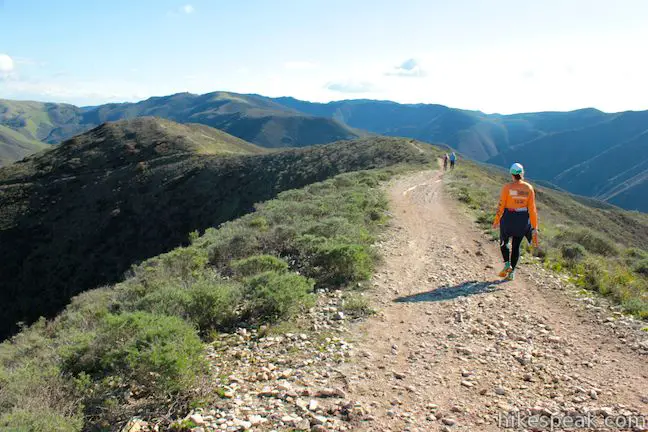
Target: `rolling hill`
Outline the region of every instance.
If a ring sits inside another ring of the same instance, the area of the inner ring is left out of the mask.
[[[385,135],[409,137],[432,143],[443,143],[453,147],[469,158],[481,161],[485,161],[516,145],[553,133],[582,128],[607,119],[609,115],[593,109],[587,109],[570,112],[550,112],[508,115],[486,114],[476,111],[468,111],[435,104],[400,104],[388,101],[360,100],[348,100],[326,103],[313,103],[286,97],[273,99],[283,105],[309,114],[334,118],[353,127]]]
[[[164,97],[151,98],[141,102],[129,104],[111,104],[97,107],[85,113],[84,117],[86,121],[97,124],[107,121],[150,115],[169,119],[183,123],[190,122],[203,124],[223,130],[228,133],[260,146],[269,148],[290,147],[301,147],[360,137],[362,133],[332,119],[308,115],[286,107],[264,97],[256,95],[246,95],[224,92],[215,92],[202,95],[182,93]]]
[[[507,165],[512,161],[526,159],[527,169],[539,178],[549,181],[571,192],[597,198],[628,209],[648,211],[648,140],[648,112],[629,112],[611,116],[606,120],[587,127],[547,135],[513,147],[489,161],[501,165]]]
[[[385,101],[357,100],[333,102],[324,104],[307,102],[285,97],[275,99],[279,104],[308,113],[337,119],[351,126],[382,134],[409,137],[432,143],[444,143],[458,150],[466,157],[506,167],[517,161],[523,162],[532,177],[551,183],[567,191],[596,198],[632,210],[648,211],[648,111],[607,114],[594,109],[585,109],[568,112],[547,112],[507,115],[492,114],[454,109],[439,105],[416,104],[410,105]]]
[[[216,92],[202,95],[183,93],[162,97],[155,97],[136,103],[110,104],[86,108],[79,108],[71,105],[22,101],[0,100],[0,125],[15,132],[18,137],[7,138],[8,131],[0,135],[0,162],[7,164],[43,148],[39,145],[34,145],[36,141],[55,144],[105,122],[147,116],[155,116],[183,123],[198,123],[217,128],[247,141],[267,148],[298,147],[328,143],[340,140],[357,138],[366,134],[331,119],[311,116],[288,108],[261,96]]]
[[[645,122],[648,112],[604,113],[594,109],[584,109],[568,112],[545,112],[504,115],[462,110],[434,104],[400,104],[388,101],[350,100],[325,103],[312,103],[288,97],[276,98],[227,92],[214,92],[201,95],[182,93],[161,97],[155,97],[136,103],[111,104],[81,108],[63,104],[47,104],[32,102],[0,101],[0,163],[6,164],[42,148],[36,141],[54,143],[105,122],[147,116],[155,116],[183,123],[198,123],[217,128],[242,139],[266,148],[300,147],[359,137],[371,133],[412,138],[430,143],[444,144],[456,149],[465,157],[504,166],[518,160],[527,165],[531,176],[566,190],[598,199],[629,209],[648,211],[648,201],[642,198],[648,188],[645,149]]]
[[[73,295],[90,288],[118,281],[133,264],[187,242],[191,232],[208,228],[250,212],[255,204],[273,197],[280,191],[299,187],[328,178],[339,173],[421,160],[424,155],[407,140],[376,137],[344,142],[300,150],[269,152],[225,133],[202,125],[184,125],[156,118],[138,118],[103,125],[65,142],[50,151],[34,155],[0,170],[0,256],[4,257],[0,271],[0,302],[13,305],[0,314],[0,334],[6,335],[18,321],[31,321],[42,315],[50,315],[64,306]]]
[[[0,166],[6,165],[24,157],[47,148],[47,144],[53,144],[90,128],[89,124],[84,126],[80,109],[72,105],[48,103],[15,101],[0,99]]]
[[[12,129],[8,127],[0,125],[0,167],[21,159],[26,156],[48,148],[48,145],[40,141],[28,138]]]
[[[67,104],[4,100],[0,99],[0,125],[11,128],[27,138],[50,144],[54,144],[89,129],[95,124],[87,124],[84,119],[80,108]]]

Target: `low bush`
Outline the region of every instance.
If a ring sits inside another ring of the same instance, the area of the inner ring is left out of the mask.
[[[119,377],[118,381],[128,380],[136,384],[151,394],[161,396],[169,392],[181,391],[190,388],[201,369],[202,357],[202,344],[194,328],[180,318],[143,312],[134,312],[107,316],[102,327],[93,338],[78,345],[69,355],[65,364],[67,371],[77,374],[84,373],[97,378]]]
[[[241,277],[246,277],[269,271],[284,272],[288,270],[288,264],[284,261],[272,255],[256,255],[243,259],[232,262],[231,267],[232,270],[235,275]]]
[[[245,288],[246,308],[246,314],[251,320],[273,322],[288,319],[301,309],[312,306],[314,298],[312,294],[314,282],[304,277],[294,273],[280,273],[271,271],[252,277],[247,280]]]
[[[603,256],[613,256],[618,255],[619,251],[616,245],[602,235],[587,229],[571,229],[558,234],[557,238],[559,241],[566,242],[577,243],[584,247],[589,252]]]
[[[159,266],[162,268],[158,272],[163,273],[168,277],[173,277],[185,280],[195,277],[201,273],[208,261],[207,255],[205,251],[195,247],[180,247],[151,260],[147,261],[146,265],[150,267],[153,266]]]
[[[237,308],[241,299],[241,287],[237,284],[211,278],[203,278],[192,283],[186,288],[172,283],[145,296],[136,303],[134,309],[162,315],[176,316],[192,323],[204,334],[213,329],[222,330],[230,328],[237,320]]]
[[[373,308],[371,308],[368,298],[358,293],[354,293],[347,296],[343,299],[342,305],[342,309],[345,313],[351,317],[356,318],[367,316],[374,314],[375,312]]]
[[[315,252],[314,265],[313,269],[319,283],[323,285],[334,286],[346,285],[346,284],[367,279],[371,276],[373,263],[371,256],[365,246],[357,244],[339,244],[335,243],[331,244],[325,243],[317,248]]]
[[[79,415],[75,416],[64,416],[57,412],[42,406],[29,409],[23,408],[18,408],[4,414],[0,415],[0,430],[11,432],[80,432],[83,428],[83,417]]]
[[[575,243],[566,243],[561,246],[561,254],[563,258],[571,262],[578,261],[585,257],[586,253],[585,249],[582,245]]]
[[[634,265],[633,270],[637,273],[642,275],[648,277],[648,258],[645,258],[640,261]]]

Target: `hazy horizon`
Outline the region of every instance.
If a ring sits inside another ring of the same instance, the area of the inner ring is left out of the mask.
[[[451,108],[469,111],[479,111],[487,115],[507,115],[526,114],[544,112],[564,112],[594,109],[609,114],[613,114],[618,112],[637,111],[648,111],[648,108],[645,110],[604,111],[595,107],[583,107],[570,110],[523,111],[511,113],[490,112],[482,110],[468,109],[436,102],[426,102],[404,103],[386,99],[358,98],[343,98],[322,102],[314,101],[295,97],[290,95],[270,96],[257,93],[242,93],[225,90],[215,90],[203,93],[180,92],[162,95],[152,95],[139,100],[125,101],[112,101],[90,105],[79,105],[69,102],[63,101],[55,102],[51,100],[29,99],[14,98],[10,99],[0,97],[0,99],[11,100],[25,102],[52,103],[56,103],[74,105],[80,108],[89,108],[106,104],[115,104],[138,103],[153,98],[161,98],[181,94],[191,94],[196,96],[213,93],[217,93],[221,92],[226,93],[248,95],[253,95],[275,99],[282,98],[293,98],[305,102],[326,104],[339,102],[359,100],[366,100],[376,102],[380,102],[395,103],[405,105],[442,105]]]

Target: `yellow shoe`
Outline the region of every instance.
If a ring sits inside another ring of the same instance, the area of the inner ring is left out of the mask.
[[[508,277],[510,272],[512,271],[511,267],[509,263],[505,263],[505,265],[503,269],[499,273],[499,277]]]

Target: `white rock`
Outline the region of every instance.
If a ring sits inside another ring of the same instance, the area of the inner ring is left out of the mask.
[[[254,426],[265,423],[268,421],[267,419],[261,416],[257,415],[250,415],[248,418],[248,420],[252,426]]]
[[[198,413],[190,415],[189,420],[195,424],[199,426],[202,426],[206,424],[205,420],[204,420],[202,415]]]

